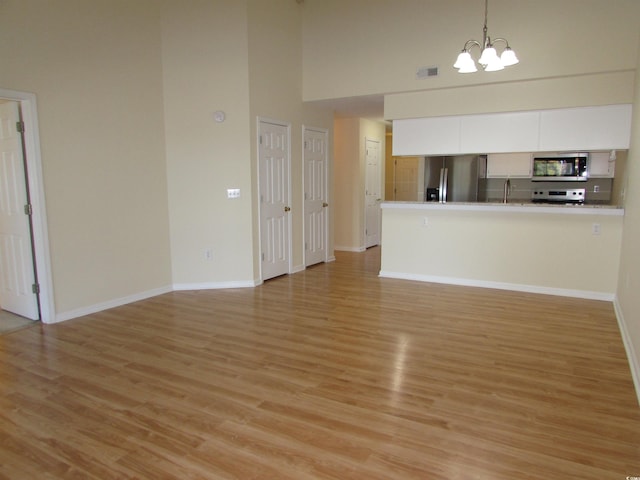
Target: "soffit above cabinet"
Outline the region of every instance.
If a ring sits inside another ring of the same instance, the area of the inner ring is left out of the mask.
[[[520,152],[562,150],[629,149],[631,125],[631,105],[612,105],[594,107],[518,112],[393,120],[393,156],[445,155],[450,154]]]

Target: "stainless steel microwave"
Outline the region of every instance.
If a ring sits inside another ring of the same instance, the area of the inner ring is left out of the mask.
[[[549,155],[535,155],[533,158],[533,181],[586,181],[588,178],[588,153],[584,152],[578,153],[568,153]]]

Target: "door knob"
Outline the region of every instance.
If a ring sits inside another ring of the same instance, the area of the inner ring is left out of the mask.
[[[324,202],[323,202],[322,206],[324,207],[328,207],[328,203]]]
[[[285,206],[284,209],[285,212],[288,212],[292,209],[288,206]]]

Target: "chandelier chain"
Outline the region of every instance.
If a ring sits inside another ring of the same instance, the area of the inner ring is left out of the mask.
[[[488,26],[487,28],[488,18],[488,0],[485,0],[485,15],[483,31],[483,37],[482,48],[484,48],[487,46]]]

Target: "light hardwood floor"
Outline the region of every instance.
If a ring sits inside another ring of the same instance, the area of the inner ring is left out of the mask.
[[[543,480],[557,479],[624,480],[626,476],[640,475],[640,412],[611,303],[377,278],[380,252],[375,248],[361,254],[337,252],[337,261],[273,280],[255,289],[176,292],[56,325],[38,325],[0,337],[1,378],[0,443],[0,478],[14,479],[299,479],[422,479]]]

